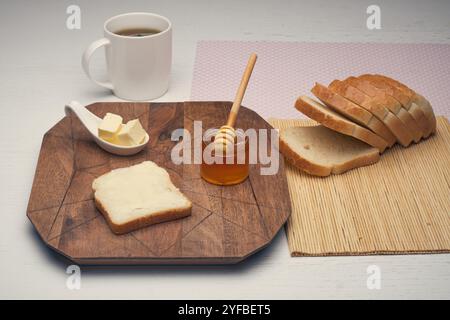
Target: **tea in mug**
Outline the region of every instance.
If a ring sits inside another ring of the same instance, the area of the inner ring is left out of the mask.
[[[160,30],[151,28],[131,28],[129,29],[125,29],[115,32],[116,34],[121,36],[136,37],[142,37],[157,34],[161,32]]]

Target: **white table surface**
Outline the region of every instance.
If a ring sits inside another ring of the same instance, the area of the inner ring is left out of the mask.
[[[284,231],[280,232],[269,247],[240,264],[233,266],[170,266],[82,268],[81,290],[67,290],[65,269],[70,263],[44,246],[25,215],[30,190],[43,134],[62,117],[64,104],[73,98],[83,103],[120,100],[89,82],[81,70],[80,57],[83,50],[91,41],[101,37],[103,21],[114,14],[133,11],[147,11],[163,14],[172,20],[174,28],[174,56],[171,88],[159,101],[182,101],[189,98],[196,44],[197,40],[238,40],[414,42],[450,43],[450,1],[312,1],[308,4],[300,1],[161,1],[1,1],[0,6],[0,149],[0,298],[105,298],[194,299],[205,298],[230,299],[369,298],[450,298],[450,255],[422,255],[290,258]],[[366,7],[374,3],[381,6],[382,30],[370,31],[366,29]],[[81,6],[82,30],[69,30],[65,28],[66,9],[71,3]],[[369,290],[366,285],[368,265],[379,265],[381,272],[381,290]],[[101,54],[94,61],[96,75],[104,72]]]

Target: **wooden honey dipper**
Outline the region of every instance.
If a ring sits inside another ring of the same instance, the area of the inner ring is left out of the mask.
[[[243,75],[231,109],[227,120],[226,124],[219,129],[215,136],[215,141],[214,139],[215,147],[215,151],[223,153],[225,151],[229,148],[234,146],[236,135],[234,127],[241,104],[252,72],[257,59],[257,55],[253,52],[250,57]]]

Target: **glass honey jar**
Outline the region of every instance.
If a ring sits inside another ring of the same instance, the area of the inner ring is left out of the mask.
[[[200,168],[201,177],[208,182],[217,185],[231,185],[240,183],[248,177],[249,173],[249,140],[242,130],[236,130],[236,136],[233,147],[222,151],[216,149],[214,141],[216,131],[206,132],[202,143],[202,162]]]

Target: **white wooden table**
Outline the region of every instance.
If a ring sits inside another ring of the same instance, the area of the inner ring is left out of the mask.
[[[297,1],[155,1],[20,1],[0,2],[0,141],[1,145],[0,170],[0,298],[142,298],[157,299],[238,298],[253,299],[345,298],[450,298],[450,255],[379,256],[355,257],[290,258],[284,233],[279,233],[271,246],[237,266],[189,267],[160,266],[98,269],[82,269],[81,290],[69,290],[66,286],[66,267],[70,264],[43,245],[25,215],[42,135],[63,116],[63,105],[70,100],[76,99],[83,103],[119,100],[107,92],[90,83],[82,72],[80,64],[81,51],[92,41],[102,36],[102,22],[111,15],[131,11],[148,11],[162,14],[172,19],[174,30],[174,56],[171,89],[160,101],[182,101],[188,99],[197,40],[243,40],[418,42],[450,43],[449,1],[376,1],[381,8],[382,30],[370,31],[366,29],[366,8],[375,1],[314,1],[308,4]],[[71,3],[81,6],[82,30],[68,30],[65,25],[66,9]],[[381,271],[381,290],[368,290],[366,282],[368,265],[377,265]],[[104,72],[100,54],[94,62],[98,74]]]

